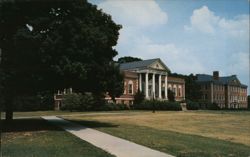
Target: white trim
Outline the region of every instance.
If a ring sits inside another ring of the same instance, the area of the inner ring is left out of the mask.
[[[147,100],[149,98],[148,91],[148,73],[146,73],[145,76],[145,83],[146,81],[145,86],[145,93],[146,91],[145,95]]]
[[[152,89],[153,93],[153,98],[155,98],[155,74],[153,72],[152,79],[153,83],[152,81],[152,85],[153,91]]]

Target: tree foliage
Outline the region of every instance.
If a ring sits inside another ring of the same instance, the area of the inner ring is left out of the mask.
[[[175,102],[175,94],[172,90],[168,89],[168,100],[172,102]]]
[[[250,109],[250,95],[248,95],[247,98],[248,105],[248,109]]]
[[[121,64],[121,63],[125,63],[137,61],[142,61],[142,59],[140,58],[128,56],[123,56],[125,57],[120,57],[117,62]]]
[[[142,103],[145,99],[145,95],[144,94],[142,91],[138,91],[134,96],[134,104],[138,105]]]
[[[1,83],[5,91],[4,96],[6,104],[7,118],[11,118],[12,104],[13,97],[17,96],[34,94],[40,91],[50,90],[53,91],[60,89],[72,87],[76,91],[83,92],[87,91],[98,94],[104,92],[107,88],[107,80],[106,73],[112,59],[117,55],[117,51],[112,47],[116,45],[121,26],[114,23],[110,16],[97,9],[97,7],[84,0],[14,0],[10,1],[0,1],[0,47],[2,51],[1,62],[1,70],[4,76],[1,81]]]
[[[168,76],[170,76],[182,78],[185,80],[185,95],[186,99],[188,99],[192,101],[197,101],[201,99],[201,97],[202,93],[201,93],[199,84],[196,82],[197,78],[192,74],[188,75],[184,75],[175,73],[173,73]]]
[[[106,90],[109,94],[113,101],[115,101],[115,97],[118,97],[123,94],[124,88],[124,77],[122,73],[121,73],[118,65],[113,62],[109,64],[111,65],[110,66],[107,70],[106,77],[107,75],[107,82],[106,80],[107,86],[107,90]]]

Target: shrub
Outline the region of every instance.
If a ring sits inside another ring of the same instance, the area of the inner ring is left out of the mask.
[[[207,103],[206,106],[207,109],[212,110],[220,110],[220,108],[217,103]]]
[[[140,105],[136,104],[134,106],[135,109],[144,110],[165,110],[178,111],[182,110],[180,103],[176,102],[163,101],[155,100],[147,100],[143,101]]]
[[[134,96],[134,104],[140,104],[144,101],[145,97],[144,93],[140,91],[138,91]]]
[[[73,93],[71,94],[64,95],[62,102],[62,110],[68,110],[72,111],[75,110],[82,111],[86,111],[91,110],[96,103],[95,99],[94,98],[91,93],[88,93],[80,94]]]
[[[172,102],[175,102],[175,94],[172,90],[168,89],[168,93],[167,97],[168,95],[168,100]]]
[[[200,107],[199,103],[188,100],[187,102],[186,100],[186,108],[189,110],[198,110]]]
[[[111,111],[124,110],[128,110],[129,109],[127,105],[123,104],[108,103],[105,103],[105,104],[96,108],[95,109],[95,110],[102,111]]]

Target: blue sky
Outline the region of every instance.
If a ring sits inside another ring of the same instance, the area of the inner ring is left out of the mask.
[[[213,71],[218,70],[221,76],[224,76],[236,74],[242,83],[250,86],[249,76],[249,62],[250,58],[249,53],[249,0],[89,0],[90,3],[96,4],[98,8],[111,15],[113,20],[124,27],[120,31],[118,43],[115,47],[119,54],[115,59],[124,56],[130,56],[139,57],[143,59],[157,58],[161,58],[170,69],[173,72],[184,74],[195,74],[199,73],[212,74]],[[250,87],[247,92],[250,93]]]

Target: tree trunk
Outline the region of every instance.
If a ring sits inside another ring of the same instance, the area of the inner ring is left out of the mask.
[[[13,101],[10,97],[10,99],[6,99],[8,100],[4,103],[6,103],[5,107],[6,109],[5,116],[5,120],[9,121],[12,120],[13,120]]]

